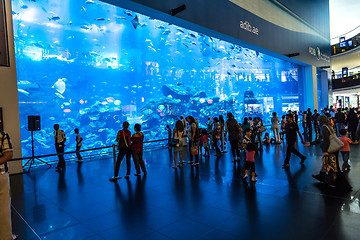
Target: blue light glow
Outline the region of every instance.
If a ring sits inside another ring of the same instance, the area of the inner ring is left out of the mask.
[[[302,86],[303,76],[303,67],[230,43],[151,18],[137,13],[96,1],[28,1],[12,0],[20,112],[23,156],[29,156],[31,152],[30,134],[26,131],[28,115],[41,115],[42,130],[35,134],[37,154],[54,153],[52,133],[54,124],[58,122],[68,137],[67,151],[74,147],[73,128],[79,128],[84,140],[84,148],[98,147],[113,144],[118,130],[125,119],[131,123],[130,131],[135,123],[141,123],[147,140],[166,138],[165,126],[170,123],[171,127],[180,115],[192,115],[199,119],[200,124],[205,124],[207,117],[232,112],[239,119],[247,115],[260,116],[268,123],[273,110],[281,114],[289,109],[298,110],[303,106]]]

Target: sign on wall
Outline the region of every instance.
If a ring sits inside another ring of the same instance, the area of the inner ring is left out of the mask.
[[[0,66],[9,66],[9,60],[8,47],[7,34],[6,21],[5,4],[5,0],[0,0]]]

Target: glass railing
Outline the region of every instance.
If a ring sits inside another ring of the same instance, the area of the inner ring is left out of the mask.
[[[360,34],[360,25],[355,28],[341,35],[337,36],[333,38],[331,38],[330,43],[331,45],[335,45],[340,43],[340,38],[344,37],[346,39],[344,40],[350,39],[354,37],[359,34]]]

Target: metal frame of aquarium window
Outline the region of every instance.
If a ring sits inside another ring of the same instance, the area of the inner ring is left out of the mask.
[[[103,151],[99,153],[93,154],[90,153],[89,155],[83,156],[83,158],[91,160],[93,157],[106,156],[112,154],[113,154],[113,158],[115,159],[116,155],[116,146],[114,143],[113,145],[89,149],[81,150],[78,152],[89,152],[111,148],[113,150],[109,151]],[[157,145],[144,146],[144,151],[147,151],[159,149],[166,147],[166,144],[162,143]],[[58,154],[49,154],[45,155],[42,155],[34,156],[34,158],[46,158],[51,157],[58,156]],[[164,142],[169,140],[167,139],[158,139],[160,140],[155,140],[143,142],[145,144],[153,143],[158,142]],[[33,163],[35,164],[29,166],[28,171],[26,171],[23,168],[25,174],[26,173],[30,172],[31,167],[34,166],[44,166],[45,164],[39,163]],[[32,158],[33,157],[27,157],[23,158],[16,158],[9,160],[12,161],[19,161],[28,160]],[[70,154],[74,154],[78,151],[71,151],[67,152],[64,152],[63,155]],[[53,164],[57,162],[57,160],[51,160],[46,162],[46,164],[51,164]],[[65,159],[67,161],[73,160],[77,158],[75,157],[70,157]],[[27,164],[26,164],[22,166],[25,168]]]
[[[0,50],[1,51],[5,50],[4,51],[5,56],[6,54],[6,62],[1,62],[0,60],[0,66],[10,67],[9,49],[8,39],[7,26],[6,15],[6,11],[5,0],[0,0],[0,11],[2,11],[3,16],[4,17],[0,19],[0,24],[3,25],[4,33],[4,45],[5,49],[1,49]]]

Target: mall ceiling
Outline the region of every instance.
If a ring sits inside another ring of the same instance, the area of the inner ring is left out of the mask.
[[[360,6],[360,0],[330,0],[330,27],[331,39],[338,38],[342,35],[354,29],[360,25],[360,16],[359,12]],[[332,57],[331,62],[331,68],[336,72],[341,71],[342,67],[347,67],[351,70],[353,68],[360,66],[360,47],[344,54],[340,54]],[[358,33],[357,31],[354,35]]]

